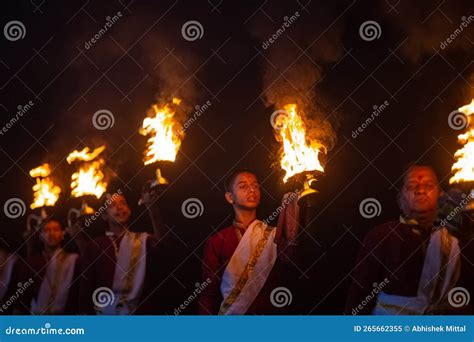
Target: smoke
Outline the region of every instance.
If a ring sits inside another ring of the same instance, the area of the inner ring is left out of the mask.
[[[94,12],[97,21],[92,25],[88,16],[78,16],[71,24],[73,30],[69,33],[61,55],[63,60],[69,60],[78,55],[65,74],[58,82],[64,82],[61,93],[56,96],[56,106],[62,113],[54,124],[55,135],[48,158],[60,160],[75,148],[80,149],[86,146],[94,148],[106,143],[107,148],[104,155],[107,160],[106,171],[112,181],[119,172],[132,168],[121,168],[126,163],[142,164],[142,153],[136,152],[145,149],[147,137],[143,137],[137,134],[146,116],[151,114],[153,105],[169,105],[174,97],[181,99],[181,105],[173,107],[177,125],[182,125],[197,103],[200,94],[193,74],[198,67],[199,59],[189,49],[189,43],[180,35],[181,19],[173,16],[167,16],[157,23],[157,12],[147,11],[147,6],[135,7],[131,13],[117,5],[113,7],[100,7],[100,14]],[[99,129],[93,119],[95,113],[100,110],[107,110],[112,114],[106,129]],[[111,21],[107,18],[115,18],[114,23],[104,32],[104,26]],[[165,28],[177,28],[171,30]]]
[[[140,48],[149,55],[146,57],[154,64],[152,74],[156,92],[155,97],[155,103],[150,103],[150,105],[156,104],[162,106],[171,104],[174,98],[181,100],[179,106],[172,106],[175,112],[174,117],[178,125],[182,126],[196,104],[201,94],[200,88],[197,87],[194,73],[198,67],[198,59],[194,54],[187,50],[185,45],[186,41],[182,42],[178,40],[171,41],[169,37],[163,35],[158,37],[154,36],[151,42],[146,39]],[[157,37],[160,42],[160,46],[167,46],[168,48],[158,49],[155,43]]]
[[[383,5],[383,10],[387,12],[391,24],[401,29],[403,38],[407,39],[400,49],[403,55],[413,63],[420,62],[422,58],[433,55],[437,51],[445,53],[458,53],[472,49],[472,41],[474,41],[474,13],[472,9],[472,1],[446,1],[436,2],[423,0],[414,2],[404,1],[398,1],[393,9],[388,2]]]
[[[263,56],[263,97],[267,106],[272,106],[275,110],[282,109],[286,104],[295,103],[306,124],[308,138],[318,140],[329,150],[334,146],[336,135],[332,122],[337,121],[336,113],[332,113],[327,108],[329,103],[317,90],[318,83],[323,80],[326,68],[340,57],[344,51],[342,43],[343,27],[339,21],[335,21],[337,12],[330,4],[312,1],[305,9],[294,4],[276,8],[268,6],[263,9],[272,20],[262,22],[261,18],[251,24],[251,31],[258,42],[262,42],[259,48]],[[325,7],[323,12],[320,7]]]

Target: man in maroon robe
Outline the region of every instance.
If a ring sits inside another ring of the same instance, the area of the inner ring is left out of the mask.
[[[14,305],[14,313],[39,315],[48,314],[76,314],[78,310],[78,284],[77,280],[80,274],[79,259],[77,253],[68,253],[62,247],[62,243],[65,233],[60,222],[52,218],[42,224],[40,232],[40,239],[44,245],[41,253],[32,255],[25,260],[18,261],[14,271],[14,278],[9,290],[9,298],[19,297],[12,301]]]
[[[225,186],[225,197],[228,203],[233,206],[235,216],[232,225],[212,235],[208,240],[205,249],[202,269],[203,281],[207,286],[201,295],[199,303],[199,313],[205,315],[223,313],[223,308],[226,309],[221,287],[225,270],[233,256],[248,228],[257,221],[256,211],[260,201],[260,187],[256,176],[250,171],[244,169],[235,171],[227,180]],[[281,233],[277,232],[274,238],[273,244],[279,243],[279,247],[285,246],[279,249],[276,260],[263,286],[245,312],[235,312],[242,314],[275,314],[288,312],[289,307],[275,303],[275,292],[280,290],[287,291],[286,296],[292,296],[291,290],[285,287],[289,284],[280,275],[284,273],[287,266],[286,257],[296,254],[290,250],[294,247]],[[298,220],[293,216],[293,223]],[[290,203],[294,207],[297,203]]]
[[[345,310],[345,314],[435,314],[457,312],[469,312],[469,306],[456,304],[456,291],[467,292],[473,295],[473,261],[472,254],[473,246],[460,241],[443,227],[435,227],[434,222],[437,215],[437,203],[440,191],[436,174],[429,166],[413,166],[407,171],[399,197],[399,202],[402,214],[399,220],[388,222],[371,230],[365,238],[356,265],[351,273],[353,280],[348,296]]]
[[[158,295],[167,290],[164,280],[172,267],[174,259],[173,254],[168,252],[173,248],[169,246],[170,239],[165,237],[163,225],[155,220],[155,216],[150,212],[154,229],[154,234],[131,232],[130,227],[131,210],[124,195],[120,193],[115,193],[107,197],[103,217],[109,227],[106,235],[98,237],[87,243],[81,252],[81,264],[84,264],[80,288],[80,312],[84,314],[142,314],[163,313],[171,310],[172,304],[168,303],[173,296],[168,293],[166,301]],[[156,199],[151,190],[143,194],[144,203],[150,211],[151,205]],[[165,259],[162,254],[171,254]],[[124,239],[128,239],[130,243],[125,243]]]

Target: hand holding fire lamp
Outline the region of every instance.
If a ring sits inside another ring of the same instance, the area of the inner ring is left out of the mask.
[[[301,116],[297,111],[297,104],[288,104],[281,110],[276,111],[272,116],[271,121],[275,131],[275,137],[282,145],[280,161],[281,168],[286,172],[283,181],[287,189],[292,191],[284,195],[282,203],[283,210],[281,211],[277,227],[276,239],[278,247],[287,258],[292,259],[297,258],[300,232],[300,226],[306,226],[309,221],[310,207],[316,206],[317,194],[316,185],[317,179],[323,174],[324,170],[319,160],[319,152],[326,152],[325,146],[315,139],[310,139],[306,126]]]
[[[67,215],[68,228],[72,231],[75,226],[79,223],[80,218],[85,217],[83,216],[93,215],[95,211],[93,208],[88,205],[85,199],[83,199],[81,205],[82,206],[78,209],[74,208],[70,208]]]
[[[36,178],[36,183],[33,187],[33,194],[34,198],[33,202],[30,206],[31,209],[40,209],[39,215],[31,213],[27,218],[27,230],[25,233],[27,236],[36,231],[38,231],[41,225],[48,216],[46,209],[47,206],[53,207],[57,201],[61,192],[60,187],[53,182],[50,177],[51,172],[51,168],[49,164],[45,163],[29,171],[30,177]]]
[[[295,175],[288,179],[286,186],[288,189],[293,191],[298,194],[297,204],[301,207],[312,207],[316,206],[317,200],[317,195],[319,192],[316,187],[316,184],[323,174],[323,172],[314,170],[315,171],[306,171]]]
[[[105,193],[107,186],[102,168],[104,164],[104,160],[98,156],[105,150],[105,146],[100,146],[91,152],[87,146],[81,151],[76,150],[69,154],[66,161],[70,164],[76,161],[82,162],[77,172],[73,173],[71,177],[71,194],[73,197],[82,199],[82,203],[79,209],[75,208],[71,208],[68,212],[68,225],[70,229],[77,224],[79,219],[85,216],[94,214],[95,210],[89,206],[86,200],[87,196],[94,197],[98,199]]]
[[[286,173],[283,180],[290,187],[294,189],[303,189],[299,196],[298,205],[309,207],[315,205],[315,196],[318,191],[315,189],[316,177],[321,175],[324,171],[319,159],[319,153],[326,150],[324,146],[319,141],[308,139],[307,129],[302,118],[298,112],[296,104],[289,104],[284,106],[284,110],[276,111],[272,116],[272,124],[275,130],[277,141],[281,142],[282,148],[280,166]]]
[[[164,105],[160,105],[156,104],[148,111],[147,116],[143,121],[143,125],[139,131],[140,135],[149,136],[146,149],[144,153],[144,165],[162,162],[174,162],[178,151],[181,145],[183,134],[182,130],[178,128],[178,123],[175,117],[176,110],[182,101],[174,97],[171,102]],[[154,191],[161,191],[167,187],[169,183],[167,179],[163,177],[160,168],[157,168],[155,172],[155,178],[147,182],[145,186]],[[140,206],[145,203],[146,199],[142,198],[139,201]]]
[[[169,181],[163,177],[162,177],[161,173],[161,169],[157,168],[155,171],[155,178],[146,182],[143,188],[141,197],[138,203],[140,205],[144,205],[148,208],[154,201],[159,193],[163,192],[169,185]]]

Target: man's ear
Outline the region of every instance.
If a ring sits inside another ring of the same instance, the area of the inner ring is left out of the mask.
[[[233,204],[234,203],[232,193],[230,192],[226,192],[225,195],[225,197],[227,201],[229,204]]]

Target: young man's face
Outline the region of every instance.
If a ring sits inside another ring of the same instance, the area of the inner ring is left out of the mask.
[[[60,247],[62,241],[64,237],[64,232],[59,222],[53,220],[46,223],[43,227],[41,233],[42,239],[46,246],[50,248],[55,248]]]
[[[128,223],[131,215],[131,211],[128,205],[124,196],[122,195],[116,195],[111,198],[112,202],[108,205],[106,209],[106,213],[105,217],[107,222],[112,223],[117,223],[121,225]]]
[[[402,192],[402,206],[405,208],[406,214],[432,212],[436,210],[437,206],[437,202],[439,195],[439,189],[436,176],[431,168],[423,167],[415,167],[406,178]]]
[[[260,202],[260,187],[257,179],[255,175],[247,172],[243,172],[238,175],[235,179],[232,186],[232,192],[226,192],[226,198],[229,203],[242,209],[256,209]]]

